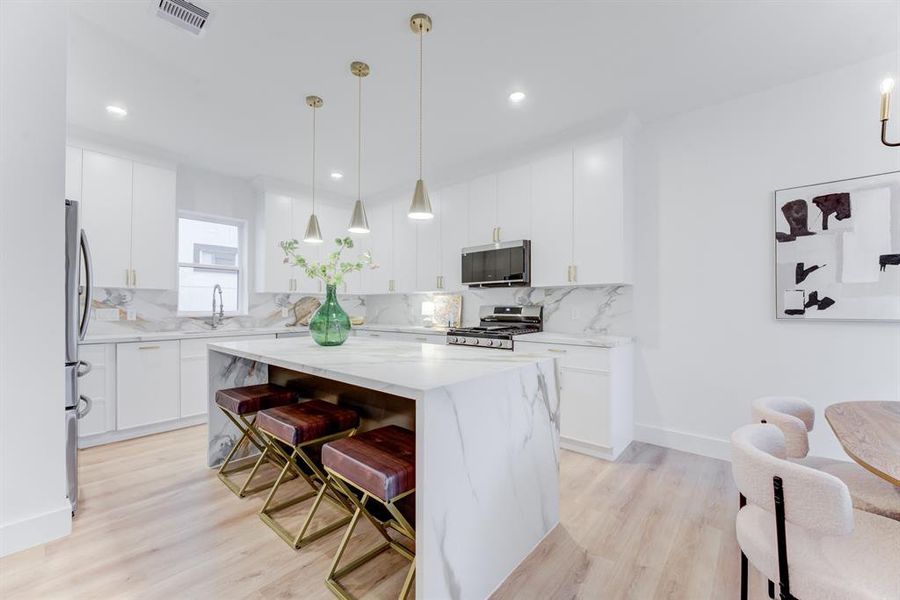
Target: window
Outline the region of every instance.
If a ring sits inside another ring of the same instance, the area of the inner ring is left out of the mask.
[[[213,291],[216,284],[221,286],[225,314],[238,314],[241,309],[242,286],[241,257],[242,224],[235,221],[195,216],[181,216],[179,220],[178,255],[179,282],[178,311],[182,314],[211,314]]]

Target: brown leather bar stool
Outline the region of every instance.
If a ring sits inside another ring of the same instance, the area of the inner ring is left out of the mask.
[[[216,393],[216,403],[222,411],[243,434],[228,454],[218,470],[219,479],[234,493],[240,497],[266,489],[272,485],[272,481],[253,488],[248,486],[262,463],[267,458],[261,455],[254,465],[249,463],[233,468],[229,468],[232,459],[239,449],[246,445],[252,444],[262,453],[266,445],[266,440],[258,430],[256,426],[257,415],[260,410],[297,403],[298,395],[295,391],[273,384],[260,384],[219,390]],[[240,485],[230,478],[230,475],[254,467],[246,480]],[[283,466],[283,461],[276,459],[272,461],[279,467]]]
[[[356,507],[354,514],[337,550],[325,583],[336,596],[345,600],[352,600],[353,596],[337,581],[388,549],[392,548],[411,562],[399,598],[403,600],[409,594],[415,575],[415,553],[389,536],[387,526],[394,529],[414,542],[415,538],[414,518],[408,519],[400,508],[404,500],[412,500],[415,489],[415,432],[393,425],[362,433],[354,437],[328,443],[323,446],[322,459],[326,470],[334,483]],[[384,542],[339,569],[339,563],[361,515],[365,516],[384,538]],[[371,499],[386,508],[391,517],[386,521],[379,520],[366,506]]]
[[[313,452],[322,443],[354,435],[359,425],[360,419],[356,411],[320,400],[308,400],[295,404],[261,411],[258,418],[258,428],[267,437],[267,444],[262,455],[276,455],[283,461],[283,467],[259,513],[260,519],[276,532],[282,539],[296,549],[346,524],[350,518],[351,506],[347,499],[334,490]],[[313,497],[316,497],[299,531],[293,534],[274,518],[275,513]],[[311,533],[307,532],[321,503],[326,497],[348,515],[328,524]],[[289,499],[273,505],[274,497],[290,471],[298,475],[308,483],[310,491],[298,494]]]

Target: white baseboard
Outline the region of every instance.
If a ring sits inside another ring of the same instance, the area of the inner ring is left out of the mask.
[[[642,424],[635,423],[634,430],[635,440],[713,458],[730,461],[730,444],[728,440],[692,433]]]
[[[575,439],[564,437],[560,437],[560,447],[567,450],[583,454],[608,461],[613,461],[618,457],[614,453],[612,448]]]
[[[0,557],[24,550],[65,536],[71,533],[72,521],[71,506],[66,498],[60,508],[51,511],[29,517],[25,519],[0,525]]]
[[[202,414],[149,425],[120,430],[116,430],[87,436],[79,437],[78,448],[85,448],[154,434],[202,424],[207,422],[207,414]]]

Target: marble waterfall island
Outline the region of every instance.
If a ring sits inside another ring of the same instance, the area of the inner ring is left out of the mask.
[[[351,337],[343,346],[324,348],[305,338],[209,344],[209,466],[219,465],[239,435],[213,402],[217,389],[268,382],[294,386],[307,397],[313,396],[354,407],[363,416],[363,430],[392,422],[416,430],[416,597],[422,599],[485,599],[559,522],[559,399],[555,358],[508,351]]]

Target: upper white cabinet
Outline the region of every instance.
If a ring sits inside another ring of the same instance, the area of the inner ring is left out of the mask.
[[[623,137],[616,137],[600,142],[575,147],[574,155],[574,191],[572,283],[583,284],[614,283],[629,283],[631,279],[630,227],[625,199],[625,169]]]
[[[94,282],[96,287],[129,287],[131,280],[130,270],[132,210],[132,162],[113,156],[84,150],[83,156],[81,220],[91,245]]]
[[[497,177],[497,216],[496,221],[497,233],[497,241],[507,241],[531,238],[532,186],[532,166],[529,164],[500,172]]]
[[[279,243],[293,238],[293,199],[282,195],[266,193],[261,199],[257,216],[259,225],[256,261],[257,265],[256,282],[258,292],[286,293],[293,291],[294,281],[294,273],[290,265],[284,262],[285,256]]]
[[[537,287],[571,285],[570,273],[572,261],[573,241],[572,237],[573,221],[573,153],[568,151],[546,157],[532,164],[531,259],[531,275],[532,285]]]
[[[404,293],[416,291],[417,259],[417,235],[416,224],[408,216],[410,199],[405,196],[392,202],[393,212],[393,230],[392,235],[393,243],[390,291]]]
[[[176,226],[175,171],[89,150],[80,152],[81,162],[81,222],[90,239],[94,270],[94,285],[100,287],[135,287],[153,289],[174,289],[176,269]],[[77,184],[68,180],[76,177],[78,166],[67,164],[67,188],[75,188]],[[67,150],[67,160],[77,160],[79,153]]]
[[[432,190],[429,195],[435,217],[429,220],[420,220],[411,222],[416,231],[416,290],[421,291],[441,290],[441,277],[442,219],[442,192],[438,190]]]
[[[464,183],[446,187],[440,190],[440,223],[441,233],[440,256],[440,290],[455,291],[463,289],[461,282],[461,250],[468,245],[468,187]]]
[[[357,247],[361,251],[370,251],[376,268],[366,268],[361,274],[361,293],[370,294],[384,294],[390,291],[393,240],[392,241],[393,219],[393,209],[392,204],[379,204],[366,206],[370,231],[363,240],[361,236]]]
[[[469,181],[468,194],[468,244],[474,246],[496,242],[497,212],[497,174],[492,174]]]
[[[177,259],[176,206],[176,172],[171,170],[139,163],[133,163],[133,174],[131,254],[132,286],[153,289],[175,289],[175,266]]]

